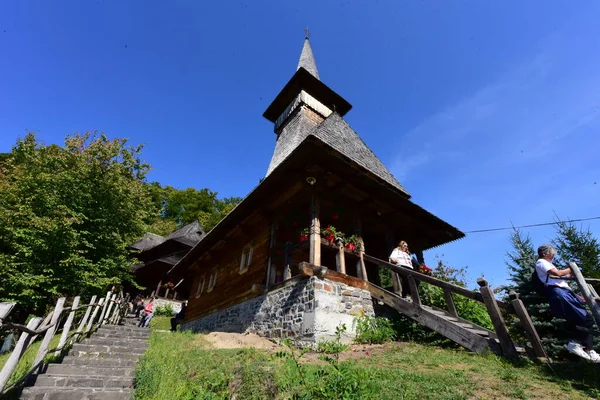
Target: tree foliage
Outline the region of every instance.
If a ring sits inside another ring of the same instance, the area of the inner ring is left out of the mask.
[[[140,159],[141,146],[129,147],[126,139],[109,140],[106,136],[94,133],[76,134],[67,137],[64,146],[52,145],[46,146],[30,133],[16,144],[0,165],[0,264],[3,268],[0,283],[0,299],[17,301],[30,310],[44,307],[58,296],[98,293],[110,285],[130,278],[126,247],[144,232],[146,223],[153,219],[150,196],[143,180],[150,167]]]
[[[531,282],[531,277],[538,257],[534,245],[529,236],[516,228],[511,234],[510,239],[512,248],[507,254],[507,264],[509,271],[511,284],[506,287],[507,295],[510,290],[516,291],[526,307],[546,351],[551,358],[564,358],[567,354],[564,346],[571,338],[564,320],[556,319],[551,315],[547,299],[534,291]],[[590,276],[590,272],[594,270],[593,258],[600,254],[600,249],[596,240],[588,230],[578,229],[570,223],[558,222],[556,229],[556,235],[551,241],[557,250],[558,256],[553,263],[559,268],[566,265],[567,261],[575,261],[584,268],[586,276]],[[510,327],[512,335],[519,340],[525,341],[522,328],[518,320],[513,318],[507,321]]]

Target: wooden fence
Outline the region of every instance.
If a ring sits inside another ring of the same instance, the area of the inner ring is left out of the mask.
[[[119,324],[127,311],[128,297],[124,297],[122,293],[107,292],[106,296],[97,300],[97,296],[92,296],[88,304],[80,304],[80,296],[74,297],[70,306],[66,306],[66,297],[59,298],[53,310],[44,318],[33,316],[29,321],[26,326],[5,321],[17,303],[0,303],[0,330],[12,330],[22,332],[13,350],[0,372],[0,397],[13,389],[22,385],[33,375],[43,371],[47,365],[48,361],[47,355],[51,354],[55,357],[60,357],[72,344],[81,340],[97,330],[101,326],[107,324]],[[27,373],[17,381],[8,386],[6,386],[28,347],[43,333],[41,343],[31,367]],[[59,331],[60,337],[58,344],[55,348],[49,349],[50,343]],[[8,347],[13,335],[7,335],[3,348]]]

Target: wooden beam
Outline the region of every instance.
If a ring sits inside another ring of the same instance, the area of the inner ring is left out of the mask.
[[[417,285],[416,284],[415,278],[412,276],[408,276],[407,279],[408,279],[408,283],[410,290],[410,295],[412,299],[414,305],[420,308],[422,306],[420,297]]]
[[[444,288],[443,290],[446,303],[449,314],[455,317],[459,317],[452,297],[452,293],[449,288]]]
[[[320,221],[319,217],[320,209],[319,199],[316,194],[313,194],[311,201],[311,206],[310,210],[311,214],[311,225],[309,241],[310,246],[309,255],[309,263],[316,265],[321,265],[321,236]]]
[[[32,365],[35,367],[41,362],[47,353],[48,347],[57,329],[57,325],[59,317],[63,310],[64,304],[66,300],[65,296],[58,299],[58,300],[55,306],[50,322],[53,326],[47,330],[45,334],[36,356]],[[41,364],[39,367],[41,368]]]
[[[506,357],[513,358],[518,356],[513,342],[511,338],[497,303],[496,302],[493,292],[484,278],[478,278],[477,282],[480,287],[480,292],[489,314],[499,340],[503,352]]]
[[[15,347],[0,372],[0,392],[2,391],[16,367],[24,352],[27,348],[34,335],[23,331]],[[42,318],[38,317],[34,317],[27,323],[27,328],[30,330],[36,330],[42,321]]]
[[[582,274],[576,263],[572,262],[569,262],[569,266],[575,279],[578,284],[581,291],[590,309],[598,327],[600,327],[600,304],[596,302],[596,297],[593,296],[591,291]]]
[[[337,242],[338,248],[338,253],[336,259],[336,263],[337,271],[341,273],[346,274],[346,269],[345,256],[344,245],[342,241],[341,240]]]
[[[73,301],[71,311],[68,316],[67,320],[63,326],[62,334],[61,335],[57,349],[54,354],[57,358],[66,344],[70,329],[73,322],[75,316],[75,312],[79,304],[80,296],[76,296]]]
[[[524,329],[527,336],[532,346],[534,356],[540,358],[549,359],[544,349],[541,340],[523,303],[519,298],[519,294],[511,290],[509,294],[514,311],[520,321],[521,325]]]

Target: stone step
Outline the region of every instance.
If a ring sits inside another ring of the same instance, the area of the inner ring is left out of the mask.
[[[73,388],[47,387],[35,386],[24,389],[21,395],[21,399],[30,400],[127,400],[131,399],[132,389],[127,389],[87,388],[85,387]]]
[[[103,376],[130,377],[134,376],[135,369],[133,365],[125,367],[103,366],[98,366],[94,364],[87,365],[63,364],[49,364],[46,373],[52,375],[81,376]]]
[[[110,345],[117,346],[146,349],[148,346],[148,339],[130,338],[118,338],[120,339],[113,338],[108,338],[92,337],[83,341],[82,340],[82,344],[93,345],[112,346]]]
[[[144,352],[136,352],[138,353],[131,352],[127,353],[115,352],[101,352],[95,351],[75,350],[71,349],[68,354],[69,356],[76,357],[88,360],[91,359],[113,359],[120,360],[118,359],[136,361],[140,356]]]
[[[64,358],[61,365],[72,365],[83,366],[92,365],[96,367],[111,367],[120,368],[135,367],[138,357],[132,358],[124,358],[117,355],[111,357],[93,358],[91,357],[81,357],[73,356],[69,355]],[[92,358],[93,361],[89,360]]]
[[[98,331],[92,335],[92,337],[103,338],[110,338],[114,339],[123,338],[148,339],[150,335],[145,333],[131,332],[122,333],[114,331]]]
[[[42,374],[37,377],[35,386],[48,387],[68,387],[107,388],[133,388],[133,377],[97,376],[72,376],[58,375]]]
[[[150,334],[150,329],[146,328],[139,328],[135,327],[130,329],[111,329],[99,328],[97,332],[98,333],[103,332],[101,333],[112,334],[117,334],[125,336],[134,335],[138,335],[149,336]]]
[[[98,331],[106,331],[127,332],[133,332],[138,333],[136,332],[144,333],[148,335],[150,334],[150,329],[148,328],[139,327],[135,326],[121,326],[109,325],[105,325],[98,328]]]
[[[78,352],[95,353],[108,353],[131,354],[135,354],[139,355],[144,354],[145,348],[138,348],[125,346],[113,345],[101,345],[91,344],[77,343],[72,346],[72,351]]]

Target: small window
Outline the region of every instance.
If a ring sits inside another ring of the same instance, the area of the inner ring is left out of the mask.
[[[207,293],[212,291],[214,288],[216,283],[218,271],[216,270],[210,275],[207,291]]]
[[[204,289],[206,278],[205,280],[205,275],[202,275],[199,282],[197,289],[196,296],[195,296],[196,298],[200,297]]]
[[[245,273],[248,269],[252,262],[253,248],[253,244],[251,243],[244,247],[241,257],[240,264],[239,272],[240,274]]]

